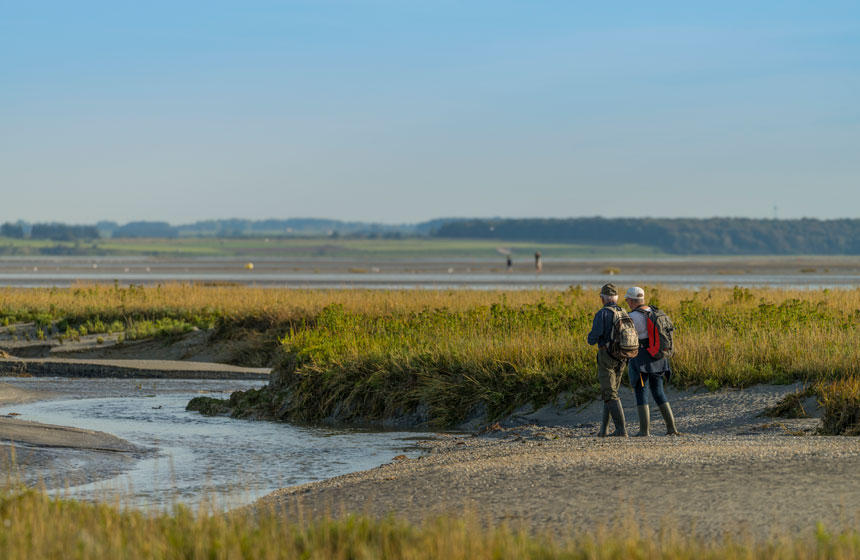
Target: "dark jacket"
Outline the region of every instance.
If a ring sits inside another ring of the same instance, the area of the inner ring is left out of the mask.
[[[640,371],[655,374],[668,372],[667,379],[671,373],[668,357],[655,360],[648,352],[648,340],[640,340],[640,346],[638,355],[630,360],[630,362],[634,368],[634,371]]]
[[[600,347],[607,346],[610,342],[615,309],[620,309],[619,305],[612,303],[606,303],[594,316],[592,328],[587,337],[587,341],[590,346],[596,344]]]

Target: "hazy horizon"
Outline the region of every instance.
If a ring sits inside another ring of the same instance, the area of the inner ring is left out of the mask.
[[[239,5],[207,2],[170,3],[159,1],[134,5],[99,2],[6,2],[0,25],[0,183],[4,197],[0,222],[22,219],[31,222],[164,221],[178,225],[225,215],[257,220],[278,216],[317,216],[346,221],[410,224],[442,217],[655,217],[850,218],[860,216],[860,105],[860,4],[841,0],[817,6],[801,2],[728,2],[713,6],[675,2],[598,5],[548,1],[536,2],[408,3],[385,1],[261,1]]]
[[[10,223],[14,224],[22,222],[31,225],[36,224],[55,223],[73,226],[82,225],[95,225],[101,223],[114,223],[121,226],[132,222],[147,222],[151,223],[166,222],[172,227],[178,227],[207,222],[232,221],[232,220],[256,222],[302,220],[336,221],[340,222],[370,225],[397,226],[412,226],[435,221],[456,220],[496,221],[511,220],[570,220],[600,218],[607,219],[624,219],[691,220],[775,220],[771,217],[727,216],[636,216],[624,215],[614,216],[593,215],[589,216],[563,216],[559,217],[545,216],[523,216],[519,217],[501,216],[452,216],[436,217],[425,220],[406,222],[391,222],[361,219],[343,219],[321,216],[297,216],[254,218],[240,217],[213,217],[184,221],[172,222],[165,220],[144,218],[124,221],[107,218],[86,222],[77,222],[58,220],[47,220],[43,221],[22,219],[9,220],[1,223]],[[854,218],[818,218],[805,216],[797,218],[776,218],[776,221],[814,220],[823,221],[850,220],[860,220],[860,217]]]

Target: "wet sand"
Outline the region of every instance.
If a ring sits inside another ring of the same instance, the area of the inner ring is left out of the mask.
[[[48,487],[91,482],[116,476],[132,465],[134,461],[145,455],[146,451],[138,448],[126,441],[107,433],[20,420],[9,415],[0,417],[0,469],[8,476],[29,485],[43,483]],[[0,405],[7,406],[57,397],[57,393],[42,392],[16,388],[6,383],[0,383]],[[33,473],[51,473],[45,477]],[[68,470],[67,465],[75,465],[74,470]]]
[[[598,428],[589,409],[569,413],[577,419],[562,426],[497,426],[481,436],[449,435],[423,444],[429,453],[418,460],[400,459],[378,468],[317,483],[283,489],[255,502],[252,512],[273,507],[289,516],[300,510],[306,518],[327,513],[359,512],[377,516],[392,514],[417,523],[442,513],[461,514],[467,510],[492,523],[508,522],[563,535],[632,520],[649,528],[671,527],[684,534],[692,532],[708,538],[741,532],[763,540],[774,534],[811,534],[818,521],[832,528],[859,527],[860,500],[860,438],[811,436],[818,420],[776,421],[756,416],[792,388],[768,386],[751,391],[673,394],[679,429],[689,432],[682,437],[618,438],[593,438]],[[652,433],[662,434],[665,430],[656,410],[652,410]],[[629,421],[634,411],[626,406]]]
[[[152,379],[267,379],[270,370],[266,368],[245,368],[208,361],[152,359],[159,355],[186,356],[204,360],[213,350],[207,342],[210,333],[205,331],[191,333],[175,344],[149,340],[118,345],[115,340],[97,342],[98,336],[82,337],[82,342],[60,345],[54,341],[34,342],[14,341],[7,335],[0,341],[9,353],[0,354],[0,375],[32,377],[70,377]],[[108,433],[20,420],[12,416],[0,416],[0,467],[7,473],[29,485],[44,482],[47,487],[82,484],[115,477],[126,471],[139,459],[154,452],[138,448],[128,442]],[[63,396],[59,393],[25,389],[0,382],[0,404],[4,407]],[[17,357],[22,354],[36,357]]]

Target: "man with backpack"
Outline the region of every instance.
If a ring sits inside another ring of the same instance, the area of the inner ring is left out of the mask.
[[[623,409],[617,392],[629,358],[635,357],[638,351],[638,341],[634,324],[626,312],[617,305],[618,295],[615,285],[610,283],[601,287],[600,296],[603,306],[594,316],[592,329],[587,338],[588,345],[598,345],[597,361],[598,379],[601,390],[601,396],[604,403],[602,414],[602,422],[598,437],[606,437],[609,418],[611,416],[616,430],[610,435],[620,437],[627,437]]]
[[[631,310],[630,315],[635,325],[639,343],[639,351],[636,358],[629,360],[629,379],[634,391],[640,424],[640,430],[636,437],[650,436],[650,412],[647,394],[644,388],[647,384],[665,422],[668,435],[679,435],[671,408],[663,388],[664,376],[667,382],[671,374],[669,359],[674,353],[673,324],[663,311],[654,306],[645,305],[645,294],[642,288],[633,286],[626,292],[625,299]]]

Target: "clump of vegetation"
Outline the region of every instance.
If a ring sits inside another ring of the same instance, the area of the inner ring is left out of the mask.
[[[191,411],[195,411],[207,416],[215,416],[229,413],[231,409],[227,400],[203,396],[194,398],[186,405],[186,410]]]
[[[827,383],[823,383],[818,386],[817,391],[825,411],[823,418],[822,433],[834,435],[860,435],[860,377],[852,377]]]
[[[804,408],[804,402],[811,397],[815,397],[824,410],[821,429],[821,434],[832,435],[860,435],[860,377],[850,377],[843,379],[817,382],[800,391],[787,395],[778,403],[763,414],[767,416],[789,418],[804,418],[809,416]]]
[[[817,395],[817,386],[810,386],[789,394],[784,397],[775,405],[766,409],[762,415],[768,417],[791,418],[808,418],[809,415],[804,406],[805,403],[809,398]]]
[[[181,319],[174,319],[169,317],[165,317],[152,321],[147,320],[131,322],[125,330],[125,340],[135,340],[147,338],[162,338],[175,339],[193,330],[195,326]]]

